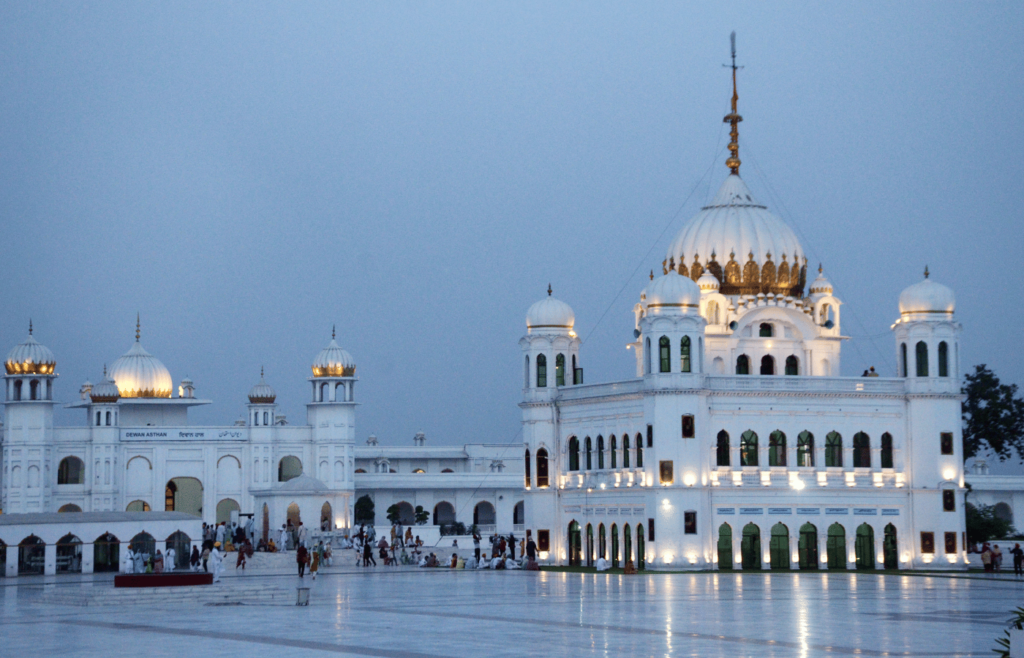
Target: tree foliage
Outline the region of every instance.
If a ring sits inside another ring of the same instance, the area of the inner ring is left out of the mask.
[[[425,525],[430,518],[430,513],[425,510],[422,506],[416,506],[415,511],[415,521],[417,525]]]
[[[998,517],[994,512],[994,507],[985,505],[975,505],[968,502],[965,506],[966,531],[968,544],[980,544],[987,541],[1002,539],[1016,533],[1010,521]]]
[[[964,459],[976,456],[987,449],[994,453],[1001,462],[1015,454],[1024,459],[1024,400],[1017,397],[1018,386],[1002,384],[992,371],[984,364],[975,366],[974,373],[965,374],[965,384],[962,390],[965,398],[962,404]]]
[[[389,522],[393,524],[393,525],[399,523],[401,519],[401,513],[397,504],[393,504],[387,508],[386,512],[386,516]]]
[[[364,495],[355,502],[354,511],[355,522],[361,524],[367,523],[374,524],[375,516],[374,502],[368,495]]]

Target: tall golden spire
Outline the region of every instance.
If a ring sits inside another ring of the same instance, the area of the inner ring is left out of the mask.
[[[732,174],[738,175],[739,169],[741,162],[738,156],[739,147],[738,144],[738,123],[742,121],[742,117],[737,112],[737,105],[738,97],[736,79],[736,72],[740,67],[736,67],[736,59],[735,30],[730,35],[731,43],[731,55],[732,61],[731,65],[724,65],[731,67],[732,71],[733,93],[731,101],[731,113],[724,117],[724,122],[731,124],[730,136],[731,140],[728,146],[730,155],[725,164],[730,168]]]
[[[139,342],[140,338],[140,315],[138,312],[137,315],[136,338],[136,342]]]

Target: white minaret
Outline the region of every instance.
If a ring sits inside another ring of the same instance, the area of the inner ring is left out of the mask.
[[[9,352],[5,362],[5,428],[3,438],[3,483],[1,504],[4,513],[49,512],[55,479],[52,442],[53,422],[53,385],[56,378],[54,354],[34,339],[31,320],[27,339]]]
[[[955,297],[952,290],[931,280],[926,267],[924,280],[905,289],[899,297],[900,317],[893,326],[899,375],[905,379],[908,411],[907,434],[908,446],[895,445],[897,460],[902,458],[909,485],[913,514],[910,536],[901,549],[911,553],[914,566],[949,567],[967,558],[963,544],[964,520],[964,493],[959,366],[958,349],[961,326],[955,319]],[[926,552],[925,537],[929,537],[933,546],[932,552]]]
[[[85,455],[87,465],[85,483],[90,494],[88,511],[123,511],[124,507],[117,494],[119,487],[119,470],[118,466],[119,448],[119,406],[120,392],[114,380],[104,366],[103,379],[89,391],[89,404],[87,408],[87,418],[90,436],[90,442]]]
[[[351,355],[337,344],[335,332],[332,328],[332,340],[317,356],[312,365],[313,376],[309,380],[312,385],[312,400],[307,406],[307,421],[312,428],[313,460],[315,467],[310,469],[310,474],[327,484],[331,489],[344,491],[348,493],[344,517],[334,519],[345,527],[351,527],[354,501],[354,480],[355,411],[357,404],[354,399],[354,387],[357,380],[355,375],[356,365]]]

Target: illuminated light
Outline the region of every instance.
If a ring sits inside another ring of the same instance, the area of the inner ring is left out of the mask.
[[[665,554],[662,559],[665,564],[671,564],[673,559],[673,555],[671,554]]]
[[[934,557],[935,556],[928,554],[922,555],[922,559],[924,563],[929,564],[933,561]]]
[[[954,554],[950,554],[946,556],[949,563],[954,565],[957,561],[957,556]]]
[[[951,468],[947,469],[943,472],[943,477],[948,481],[954,480],[956,476],[956,470]]]
[[[827,554],[821,554],[819,557],[822,563],[827,563],[828,559],[827,558]]]
[[[799,553],[797,552],[793,552],[791,558],[792,562],[794,563],[798,563],[799,561]]]
[[[603,483],[600,484],[600,489],[605,489],[605,484]]]
[[[691,553],[688,555],[688,559],[689,563],[694,565],[697,564],[698,558],[697,554],[695,553]]]
[[[668,507],[670,506],[670,502],[668,498],[666,498],[662,500],[662,504],[664,507]]]
[[[545,561],[548,560],[549,555],[549,551],[540,551],[539,554],[540,559]]]
[[[696,481],[696,477],[695,474],[691,473],[686,473],[684,477],[684,484],[688,487],[693,487]]]
[[[804,490],[805,486],[804,482],[798,478],[794,478],[791,482],[792,488],[796,490]]]

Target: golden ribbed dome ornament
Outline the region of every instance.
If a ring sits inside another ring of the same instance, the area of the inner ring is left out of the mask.
[[[739,148],[738,143],[738,123],[742,121],[742,117],[738,114],[737,109],[738,96],[736,78],[736,71],[741,68],[736,66],[736,46],[735,42],[736,34],[734,30],[730,35],[731,45],[731,55],[732,63],[724,65],[732,69],[733,94],[731,101],[731,113],[724,117],[723,122],[731,124],[729,149],[730,155],[725,164],[730,168],[732,174],[738,175],[741,162],[738,155]]]

